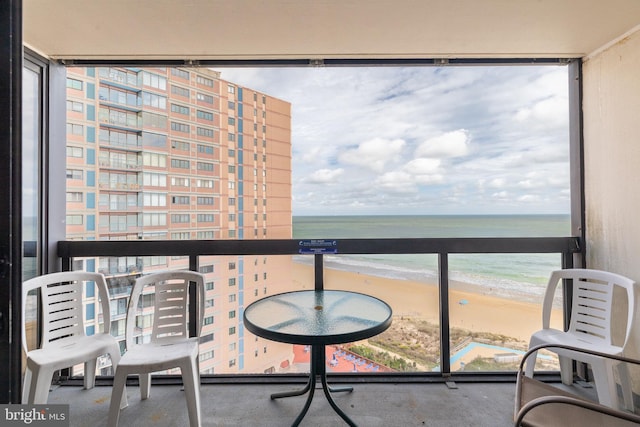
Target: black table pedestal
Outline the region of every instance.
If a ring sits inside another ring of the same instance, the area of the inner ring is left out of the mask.
[[[316,380],[316,376],[320,376],[323,390],[328,401],[337,414],[351,426],[355,427],[356,425],[336,404],[331,395],[332,392],[350,392],[354,390],[352,386],[332,388],[328,386],[326,375],[326,359],[325,346],[320,344],[313,344],[312,348],[309,380],[303,389],[297,391],[276,393],[271,395],[271,400],[275,399],[294,396],[299,396],[309,392],[305,405],[300,413],[292,425],[294,427],[298,426],[306,414],[309,408],[314,395]]]

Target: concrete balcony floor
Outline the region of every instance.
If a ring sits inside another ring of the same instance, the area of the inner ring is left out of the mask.
[[[383,426],[452,426],[497,427],[513,425],[513,416],[515,384],[510,382],[482,383],[455,383],[456,389],[440,383],[356,383],[352,393],[334,393],[334,401],[357,425],[370,427]],[[306,395],[275,400],[270,399],[270,393],[299,389],[300,385],[275,383],[271,384],[205,384],[201,386],[202,426],[290,426],[304,406]],[[141,402],[138,386],[127,386],[129,406],[121,412],[119,426],[183,427],[189,425],[185,400],[180,385],[154,385],[149,399]],[[49,404],[70,404],[70,423],[71,427],[106,425],[111,391],[110,386],[98,386],[90,390],[83,390],[81,386],[60,386],[53,389],[49,397]],[[317,386],[310,409],[300,425],[329,427],[347,425],[331,408],[321,388]]]

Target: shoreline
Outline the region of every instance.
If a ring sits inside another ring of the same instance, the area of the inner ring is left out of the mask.
[[[475,285],[451,281],[449,292],[449,317],[451,326],[475,332],[485,332],[503,335],[528,343],[531,334],[542,327],[542,297],[539,303],[510,299],[490,294],[490,290]],[[394,279],[337,269],[325,268],[324,275],[324,289],[348,290],[374,296],[388,303],[393,309],[394,318],[408,317],[421,319],[436,324],[440,324],[439,291],[437,284],[410,280]],[[301,288],[308,288],[309,278],[313,279],[313,266],[301,263],[293,262],[293,280]],[[560,309],[553,309],[551,325],[557,327],[562,326],[562,313]]]

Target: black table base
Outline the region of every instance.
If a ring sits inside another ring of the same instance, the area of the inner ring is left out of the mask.
[[[337,406],[330,393],[341,392],[349,392],[353,391],[353,387],[337,387],[333,388],[328,386],[326,375],[326,360],[325,345],[317,344],[312,346],[309,380],[303,389],[295,391],[287,392],[275,393],[271,395],[271,400],[282,398],[302,395],[308,392],[309,393],[304,407],[292,425],[294,427],[298,426],[306,414],[309,408],[314,395],[316,380],[316,376],[320,376],[323,390],[328,401],[331,406],[340,417],[347,422],[350,426],[354,427],[357,425]]]

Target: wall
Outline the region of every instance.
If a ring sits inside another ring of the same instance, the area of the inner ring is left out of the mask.
[[[640,26],[620,39],[586,58],[583,65],[584,96],[583,101],[584,125],[585,190],[587,267],[612,271],[626,276],[640,282],[640,62]],[[632,331],[634,343],[640,343],[640,329]],[[639,355],[640,345],[635,345]]]
[[[640,29],[585,60],[583,67],[584,83],[584,110],[586,228],[587,244],[587,267],[614,271],[640,281],[640,168]]]

